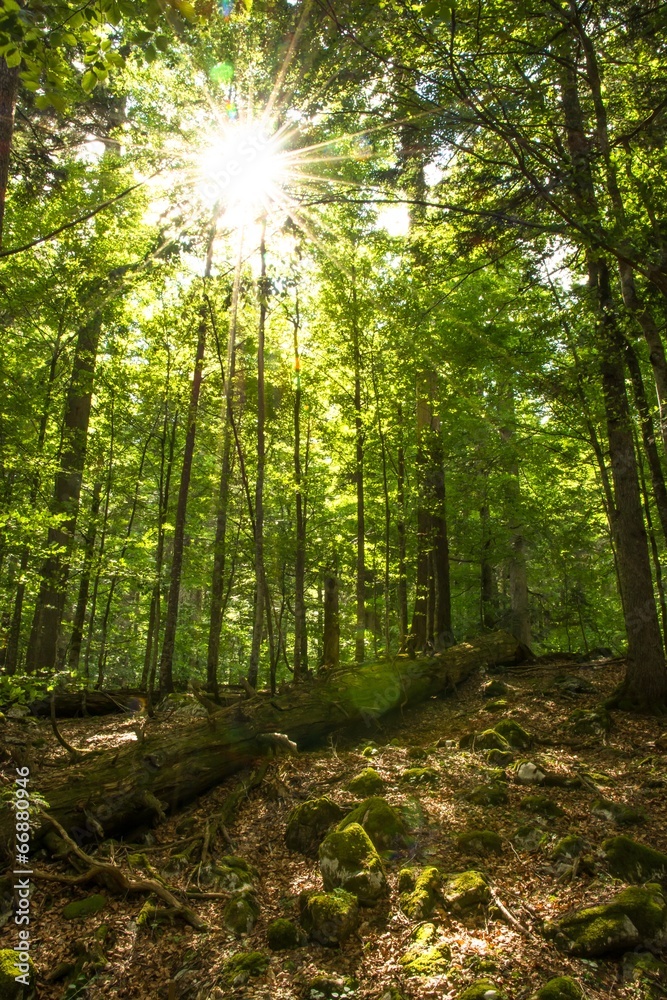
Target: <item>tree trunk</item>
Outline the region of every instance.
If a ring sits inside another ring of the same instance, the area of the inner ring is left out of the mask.
[[[508,513],[507,518],[510,535],[510,554],[508,562],[510,601],[510,631],[521,642],[529,648],[531,640],[526,559],[521,512],[521,497],[519,473],[519,462],[514,441],[515,435],[515,412],[513,392],[510,387],[507,396],[509,422],[499,430],[507,449],[508,499]]]
[[[646,393],[640,364],[633,345],[626,341],[625,346],[625,359],[632,383],[636,409],[640,418],[643,445],[648,461],[654,499],[664,539],[667,543],[667,489],[665,483],[664,475],[656,441],[654,423]]]
[[[306,522],[302,484],[301,439],[301,412],[302,398],[301,375],[301,362],[299,346],[299,329],[300,323],[298,294],[297,293],[296,311],[293,321],[293,330],[295,377],[294,418],[294,455],[296,539],[295,558],[294,637],[294,679],[297,684],[307,675],[308,665],[303,652],[307,647],[305,589],[306,543]]]
[[[3,226],[9,174],[9,162],[14,126],[14,115],[18,88],[19,72],[20,66],[8,67],[4,57],[0,56],[0,247],[2,247]]]
[[[496,583],[493,566],[490,559],[492,547],[492,540],[490,534],[490,513],[488,504],[483,504],[480,509],[480,515],[482,542],[482,546],[480,566],[481,602],[481,625],[483,629],[492,629],[496,626],[497,614],[497,596]]]
[[[355,449],[355,475],[357,506],[356,559],[356,610],[355,659],[357,663],[362,663],[365,658],[366,602],[365,528],[364,461],[364,432],[362,402],[361,355],[356,292],[356,283],[353,283],[352,294],[352,337],[354,372]]]
[[[102,484],[99,480],[94,485],[93,490],[90,515],[84,546],[84,555],[77,602],[68,652],[68,669],[73,673],[77,673],[83,638],[90,585],[91,571],[96,539],[97,523],[100,507]]]
[[[337,668],[340,660],[340,631],[339,608],[339,592],[337,576],[330,574],[325,577],[324,584],[324,612],[323,635],[323,667]]]
[[[399,651],[405,650],[408,634],[407,565],[406,526],[405,469],[405,459],[403,439],[403,417],[402,408],[399,404],[398,411],[398,417],[400,438],[397,459],[397,499],[399,516],[397,525],[398,545],[398,576],[397,593],[399,628]]]

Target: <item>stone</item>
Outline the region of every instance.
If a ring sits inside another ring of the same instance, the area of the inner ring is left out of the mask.
[[[495,781],[490,785],[478,785],[465,795],[466,800],[473,804],[483,806],[496,806],[505,804],[509,801],[509,797],[507,789],[505,785]]]
[[[12,948],[0,949],[0,1000],[31,1000],[35,995],[35,974],[32,959],[28,958],[27,962],[23,963],[18,957],[19,953]],[[16,980],[16,976],[26,976],[28,985]]]
[[[98,894],[94,894],[84,899],[71,902],[64,907],[62,913],[63,917],[68,920],[88,917],[98,913],[107,905],[107,900],[105,896]]]
[[[457,916],[461,916],[488,904],[491,898],[490,890],[485,876],[477,870],[469,870],[458,874],[452,874],[447,876],[441,891],[444,907],[449,912]]]
[[[503,992],[492,981],[485,979],[481,979],[474,983],[458,996],[457,1000],[503,1000],[504,996]]]
[[[288,848],[293,851],[301,853],[308,857],[317,857],[318,850],[321,842],[330,828],[341,820],[344,815],[344,810],[327,797],[308,800],[298,805],[292,810],[288,818],[285,840]]]
[[[649,952],[631,952],[624,955],[622,966],[624,982],[647,982],[654,978],[663,981],[667,981],[667,964],[659,959]]]
[[[225,983],[231,986],[242,986],[251,978],[262,975],[269,967],[269,958],[261,952],[255,951],[239,952],[233,955],[224,962],[222,972],[222,978]]]
[[[497,767],[506,768],[514,761],[514,753],[510,750],[505,750],[493,749],[487,752],[486,759],[488,764]]]
[[[593,958],[617,954],[639,947],[662,947],[667,941],[667,903],[658,884],[650,883],[643,887],[631,887],[619,893],[608,902],[572,911],[556,921],[545,926],[545,935],[553,939],[560,950],[576,957]]]
[[[418,761],[422,761],[427,759],[429,755],[428,749],[418,746],[408,748],[407,753],[408,760]]]
[[[510,688],[505,682],[499,679],[493,679],[485,684],[483,690],[484,697],[489,698],[495,698],[502,697],[510,693]]]
[[[428,767],[415,767],[404,770],[401,776],[402,781],[413,785],[420,784],[428,784],[432,785],[436,783],[439,777],[438,773],[434,768]]]
[[[516,783],[523,785],[539,785],[543,783],[546,777],[546,772],[531,762],[525,761],[518,764],[514,775]]]
[[[584,735],[598,735],[609,732],[612,724],[611,715],[602,707],[590,710],[582,709],[577,709],[569,716],[568,725],[575,734]]]
[[[353,893],[362,904],[372,905],[388,893],[387,881],[382,862],[370,838],[362,826],[357,823],[352,823],[343,830],[335,830],[328,834],[319,849],[319,861],[325,890],[330,891],[336,888],[341,888]]]
[[[358,774],[348,783],[347,788],[349,791],[358,796],[366,797],[374,795],[382,791],[385,786],[385,782],[377,771],[371,767],[367,767]]]
[[[390,986],[377,995],[377,1000],[408,1000],[407,996],[397,987]]]
[[[399,961],[407,975],[428,977],[443,974],[449,967],[451,960],[451,950],[445,940],[442,932],[433,923],[425,923],[416,928],[412,933],[410,939],[410,945]]]
[[[581,988],[572,978],[565,976],[561,976],[553,979],[548,982],[535,993],[530,1000],[585,1000],[585,996]]]
[[[583,678],[572,675],[566,675],[555,678],[554,683],[561,694],[573,696],[584,694],[596,694],[598,689],[589,681]]]
[[[484,706],[484,710],[490,713],[502,712],[506,710],[509,703],[507,699],[503,698],[499,698],[487,702]]]
[[[235,894],[227,901],[222,912],[222,921],[225,928],[231,933],[240,936],[250,933],[256,923],[260,910],[259,904],[255,896],[249,892],[240,892]]]
[[[583,855],[586,851],[590,849],[586,841],[581,837],[574,834],[569,834],[558,841],[555,845],[552,852],[554,859],[561,860],[573,860]]]
[[[512,842],[517,849],[529,852],[534,852],[539,850],[545,846],[549,839],[549,835],[541,828],[532,824],[523,824],[517,829],[512,838]]]
[[[667,873],[667,855],[625,836],[621,835],[605,840],[602,845],[602,852],[610,872],[617,877],[628,882],[642,883],[650,879],[661,878]]]
[[[423,920],[431,916],[439,900],[439,890],[442,880],[440,871],[435,866],[430,866],[423,869],[404,869],[400,872],[398,881],[400,896],[400,906],[402,910],[411,920]]]
[[[301,894],[299,902],[300,908],[300,923],[309,938],[324,946],[335,947],[343,943],[357,928],[359,921],[359,909],[356,896],[341,889],[335,889],[331,892],[324,893],[316,892],[306,892]]]
[[[559,805],[551,799],[546,796],[534,796],[525,796],[519,804],[520,808],[544,817],[551,818],[557,818],[565,815],[565,810]]]
[[[477,751],[482,750],[494,750],[509,751],[510,745],[508,741],[499,733],[492,729],[488,729],[479,734],[470,733],[463,736],[459,742],[460,749],[469,749]]]
[[[502,839],[497,833],[487,830],[471,830],[458,835],[456,839],[457,846],[460,851],[483,856],[487,856],[493,854],[502,854],[503,849],[502,844]]]
[[[591,807],[591,813],[596,817],[615,824],[624,826],[635,825],[640,825],[646,822],[647,818],[646,812],[641,808],[628,806],[624,804],[605,799],[597,799]]]
[[[223,856],[217,864],[213,866],[212,873],[217,888],[232,892],[248,890],[252,888],[257,877],[257,873],[253,866],[240,857],[234,856]]]
[[[508,743],[512,747],[516,749],[525,749],[529,747],[532,741],[532,737],[519,723],[512,719],[507,718],[499,721],[493,728],[495,732],[502,736]]]
[[[278,918],[270,923],[267,928],[267,940],[269,947],[272,951],[289,950],[293,949],[299,946],[301,942],[301,937],[300,930],[294,922],[285,918]]]
[[[337,826],[341,831],[353,823],[357,823],[364,828],[377,850],[389,850],[407,846],[407,828],[400,814],[384,799],[380,797],[372,797],[365,800],[352,810]]]
[[[309,981],[304,994],[305,1000],[347,1000],[355,995],[355,981],[349,977],[335,977],[329,974],[319,974]]]

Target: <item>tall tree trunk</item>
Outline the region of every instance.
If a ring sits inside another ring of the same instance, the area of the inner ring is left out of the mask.
[[[301,361],[299,345],[299,335],[300,321],[298,291],[293,321],[293,332],[295,375],[294,420],[294,458],[296,541],[295,556],[294,648],[294,679],[297,684],[307,675],[308,665],[304,658],[304,648],[307,649],[305,587],[306,547],[306,524],[302,483],[301,440],[301,410],[302,406]]]
[[[398,545],[398,574],[397,593],[399,628],[399,650],[404,651],[408,635],[407,563],[406,530],[405,466],[405,459],[403,437],[403,415],[400,403],[398,407],[399,439],[397,462],[397,487],[398,519],[397,525]]]
[[[83,638],[90,586],[91,572],[96,540],[97,526],[101,499],[102,483],[99,479],[94,485],[93,490],[90,515],[84,545],[84,555],[77,601],[68,651],[68,669],[74,674],[78,669]]]
[[[5,58],[0,55],[0,247],[2,247],[3,226],[9,174],[9,162],[14,126],[14,118],[20,67],[8,67]]]
[[[510,553],[508,563],[510,602],[510,632],[526,646],[530,646],[531,640],[526,554],[521,513],[521,494],[519,474],[519,463],[515,440],[515,412],[513,391],[510,386],[507,398],[508,411],[508,422],[499,430],[507,449],[508,496],[508,524],[510,535]]]
[[[635,433],[635,450],[638,457],[638,466],[641,494],[655,577],[656,585],[658,593],[662,625],[663,647],[667,641],[667,604],[661,562],[654,528],[641,451]]]
[[[61,518],[57,525],[49,529],[47,542],[50,552],[41,569],[42,580],[33,619],[26,666],[29,672],[40,670],[54,671],[56,662],[70,561],[78,513],[80,493],[87,447],[87,442],[96,359],[101,327],[101,315],[96,311],[92,319],[79,330],[75,350],[71,381],[66,400],[60,468],[56,476],[51,512]]]
[[[265,594],[264,561],[264,489],[266,454],[265,445],[265,341],[268,289],[266,266],[266,217],[263,218],[260,248],[261,265],[259,287],[260,310],[258,336],[257,381],[257,474],[255,494],[254,527],[255,597],[254,618],[251,650],[248,674],[248,682],[252,688],[257,688],[261,646],[264,624]]]
[[[481,612],[480,616],[482,629],[492,629],[496,626],[497,612],[497,596],[496,583],[493,566],[491,562],[492,541],[490,529],[490,513],[488,504],[484,503],[480,508],[480,514],[482,545],[480,565],[481,602],[480,607]]]
[[[362,400],[361,350],[358,317],[356,286],[356,278],[353,278],[352,297],[352,338],[354,373],[355,450],[355,475],[357,507],[356,556],[356,614],[355,637],[355,662],[362,663],[365,658],[366,596],[365,529],[364,434]]]
[[[664,540],[667,542],[667,490],[657,445],[653,420],[645,389],[640,363],[633,345],[626,341],[625,346],[625,358],[633,387],[635,405],[640,418],[643,445],[648,461],[654,498]]]
[[[334,668],[338,667],[340,660],[340,631],[338,578],[332,573],[326,575],[324,581],[324,613],[323,636],[323,666]]]

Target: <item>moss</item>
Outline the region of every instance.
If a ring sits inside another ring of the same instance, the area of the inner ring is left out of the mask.
[[[372,797],[365,800],[352,810],[341,822],[338,826],[339,831],[344,829],[352,823],[358,823],[364,828],[377,850],[386,850],[407,845],[407,830],[403,820],[397,811],[381,797]]]
[[[564,816],[565,812],[561,806],[546,796],[525,796],[519,804],[521,809],[546,817],[553,818]]]
[[[507,788],[499,782],[495,782],[489,785],[479,785],[472,789],[465,797],[471,803],[482,806],[495,806],[506,804],[509,800]]]
[[[320,869],[322,874],[325,890],[330,891],[336,888],[343,888],[357,896],[359,902],[371,905],[387,894],[387,880],[381,860],[369,836],[360,824],[352,823],[343,830],[331,831],[321,845],[319,852]]]
[[[641,808],[633,807],[618,803],[605,799],[598,799],[593,804],[591,808],[592,814],[597,817],[621,826],[638,825],[645,823],[647,819],[645,811]]]
[[[34,995],[35,974],[32,961],[29,957],[27,963],[19,965],[16,951],[12,949],[0,949],[0,1000],[27,1000]],[[16,976],[27,976],[29,985],[27,987],[21,982],[16,981]]]
[[[667,981],[667,965],[649,952],[634,952],[626,954],[623,958],[623,977],[625,981],[641,982],[655,978],[663,981]]]
[[[72,919],[83,918],[97,914],[107,905],[107,898],[100,894],[94,894],[82,900],[74,901],[64,907],[62,913],[64,918],[69,920]]]
[[[295,807],[289,814],[285,838],[287,847],[291,850],[301,853],[309,857],[316,857],[320,843],[329,829],[343,817],[344,813],[342,809],[328,797],[322,797],[304,802]]]
[[[501,735],[508,743],[512,747],[518,749],[524,749],[530,746],[532,738],[528,732],[518,723],[512,719],[507,718],[501,720],[493,727],[495,732]]]
[[[304,996],[308,1000],[345,1000],[355,995],[356,984],[354,980],[349,977],[339,978],[334,978],[330,975],[322,974],[314,977],[307,985]]]
[[[348,783],[347,787],[349,791],[358,796],[371,796],[382,791],[385,786],[385,782],[377,771],[371,767],[367,767],[357,775]]]
[[[407,870],[410,874],[409,880],[404,874],[405,870],[399,874],[400,905],[402,910],[412,920],[422,920],[431,916],[438,902],[438,893],[441,883],[441,873],[435,866],[429,866],[420,871]],[[404,887],[401,891],[401,883]]]
[[[608,866],[611,873],[624,881],[640,883],[652,878],[661,877],[667,872],[667,855],[627,837],[622,835],[605,840],[602,846],[602,850]]]
[[[563,976],[552,979],[537,991],[531,1000],[584,1000],[584,995],[582,990],[574,980],[567,976]]]
[[[418,747],[417,746],[408,748],[407,753],[408,760],[418,761],[422,761],[427,759],[429,755],[428,750],[423,747]]]
[[[451,960],[451,951],[442,934],[431,922],[421,925],[413,931],[410,939],[411,944],[400,960],[406,974],[420,976],[434,976],[444,973],[449,967]]]
[[[502,854],[502,839],[497,833],[487,830],[473,830],[462,833],[457,836],[457,845],[458,849],[467,853],[479,854],[483,856],[493,854]]]
[[[557,842],[553,849],[553,857],[556,859],[567,859],[571,860],[581,856],[588,848],[586,841],[578,835],[571,834],[564,837]]]
[[[479,734],[470,733],[463,736],[459,742],[459,747],[463,749],[484,750],[500,750],[506,752],[510,750],[510,745],[504,737],[493,729],[488,729]]]
[[[490,713],[502,712],[507,709],[509,702],[504,698],[500,698],[487,702],[484,706],[484,710]]]
[[[374,746],[368,745],[361,751],[363,757],[370,758],[378,754],[378,749]]]
[[[225,905],[222,914],[222,921],[226,929],[237,936],[241,936],[250,933],[256,923],[260,910],[257,899],[249,892],[241,892],[231,897]]]
[[[302,893],[300,900],[300,921],[309,938],[325,946],[333,947],[342,944],[357,928],[359,921],[359,910],[356,897],[343,889],[336,889],[328,893]]]
[[[385,989],[377,996],[377,1000],[409,1000],[406,996],[399,988],[391,986]]]
[[[496,985],[487,979],[483,979],[477,981],[469,987],[456,1000],[502,1000],[504,995]]]
[[[267,941],[269,946],[272,951],[276,951],[293,949],[299,946],[300,942],[300,937],[299,929],[293,921],[283,918],[278,918],[270,923],[267,928]]]
[[[402,781],[412,784],[435,784],[438,779],[438,773],[435,769],[428,767],[413,767],[405,770],[400,777]]]
[[[250,978],[262,975],[267,969],[269,965],[269,958],[261,952],[255,951],[237,953],[226,960],[223,966],[222,978],[225,983],[231,986],[237,986],[244,985]]]
[[[632,887],[621,892],[609,902],[579,909],[568,914],[553,924],[547,925],[544,932],[555,939],[556,946],[561,950],[578,957],[591,958],[615,954],[632,949],[639,945],[663,944],[667,939],[667,904],[658,885],[649,883],[646,887]]]
[[[611,717],[604,707],[600,707],[592,710],[582,709],[577,709],[569,716],[568,724],[574,733],[581,735],[596,735],[609,732],[611,728],[612,722]]]
[[[446,911],[456,914],[463,914],[484,905],[488,904],[491,898],[490,890],[485,876],[477,870],[469,870],[462,873],[449,875],[442,890],[442,895]]]
[[[515,757],[511,750],[505,750],[493,749],[488,751],[486,759],[487,763],[495,767],[499,767],[504,768],[509,766]]]
[[[532,824],[524,824],[518,828],[512,838],[512,842],[517,849],[532,852],[536,851],[545,846],[548,841],[549,837],[547,833],[539,827]]]

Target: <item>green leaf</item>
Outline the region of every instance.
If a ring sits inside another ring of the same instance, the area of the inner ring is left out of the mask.
[[[21,52],[16,47],[12,47],[5,52],[4,57],[8,67],[13,68],[19,66],[21,62]]]
[[[85,93],[91,93],[96,85],[97,83],[97,77],[95,73],[88,69],[83,75],[81,82],[81,86]]]

